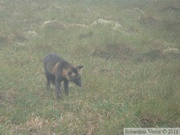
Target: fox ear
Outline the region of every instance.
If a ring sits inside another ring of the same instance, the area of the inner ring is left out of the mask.
[[[81,69],[85,66],[78,66],[75,68]]]

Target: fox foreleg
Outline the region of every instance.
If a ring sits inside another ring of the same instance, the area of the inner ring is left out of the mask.
[[[69,95],[69,81],[68,80],[64,80],[64,87],[66,96]]]

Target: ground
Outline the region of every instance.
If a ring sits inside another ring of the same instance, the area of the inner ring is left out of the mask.
[[[180,111],[180,82],[180,9],[180,2],[177,0],[170,1],[166,0],[103,0],[53,0],[49,1],[39,0],[0,0],[0,89],[0,134],[11,134],[15,135],[24,134],[34,134],[38,135],[45,134],[56,134],[60,135],[69,134],[89,135],[104,134],[122,135],[124,127],[180,127],[180,121],[179,117]],[[44,74],[42,61],[45,55],[51,52],[55,52],[71,63],[78,65],[84,65],[82,77],[83,87],[80,88],[71,83],[70,88],[70,95],[66,97],[63,92],[63,98],[58,101],[55,95],[55,89],[52,85],[51,91],[46,91],[46,80]]]

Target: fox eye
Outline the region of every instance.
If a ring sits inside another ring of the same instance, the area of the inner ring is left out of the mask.
[[[72,73],[74,72],[69,71],[68,74],[70,76],[75,73]]]

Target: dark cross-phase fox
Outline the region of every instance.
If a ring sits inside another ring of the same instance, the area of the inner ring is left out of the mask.
[[[81,71],[83,67],[84,66],[74,66],[68,62],[59,57],[58,55],[54,53],[51,53],[46,55],[43,62],[44,66],[45,74],[47,81],[47,90],[51,89],[50,88],[50,83],[54,84],[56,88],[56,94],[57,98],[60,98],[61,90],[61,82],[65,82],[64,83],[65,94],[68,95],[69,87],[69,81],[71,81],[73,82],[80,87],[82,86],[81,81]]]

